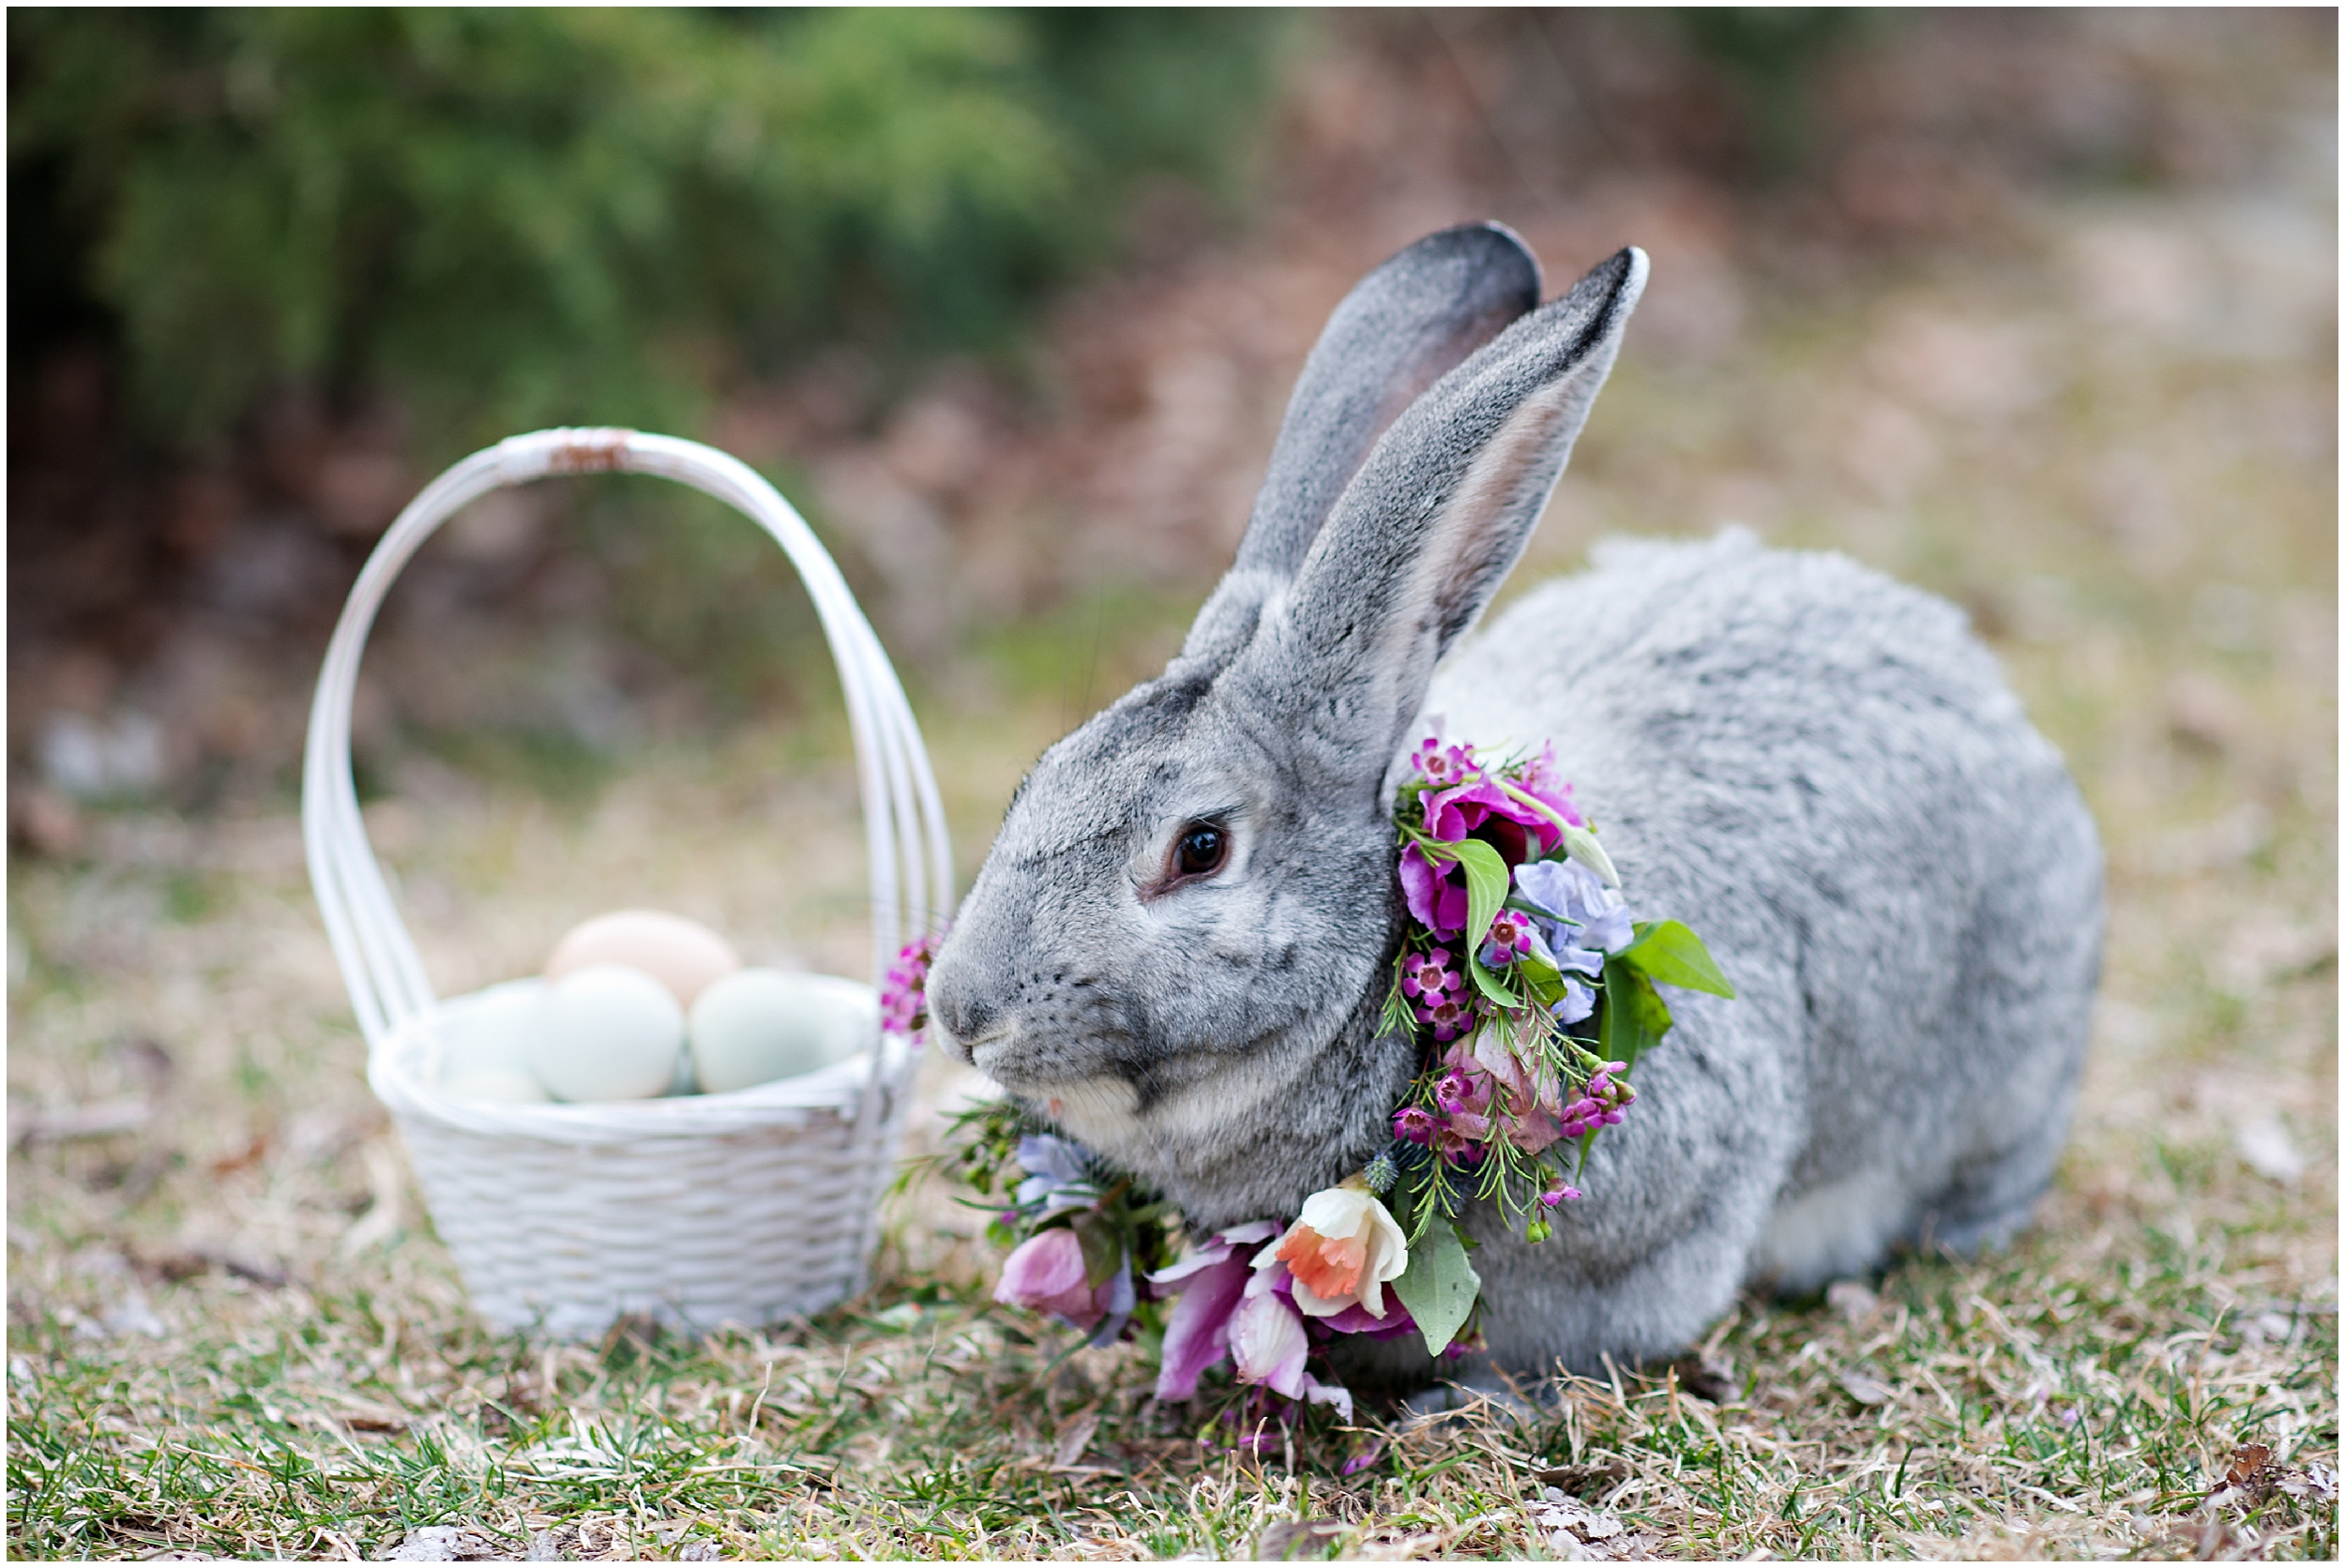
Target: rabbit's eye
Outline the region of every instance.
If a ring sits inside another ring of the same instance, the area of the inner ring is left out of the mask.
[[[1228,837],[1223,827],[1208,822],[1194,822],[1187,826],[1175,845],[1172,859],[1176,873],[1181,876],[1202,877],[1218,870],[1228,856]]]

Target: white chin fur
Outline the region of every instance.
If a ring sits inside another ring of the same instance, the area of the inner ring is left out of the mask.
[[[1188,1144],[1225,1136],[1233,1124],[1243,1121],[1278,1086],[1259,1063],[1233,1062],[1200,1081],[1160,1098],[1142,1112],[1135,1086],[1119,1077],[1100,1076],[1054,1083],[1013,1083],[1011,1087],[1085,1147],[1136,1169],[1146,1170],[1155,1163],[1146,1156],[1169,1142]]]

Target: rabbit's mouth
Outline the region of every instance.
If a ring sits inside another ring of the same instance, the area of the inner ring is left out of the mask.
[[[927,1020],[927,1032],[930,1037],[947,1056],[967,1065],[976,1066],[982,1071],[988,1070],[986,1064],[977,1061],[977,1051],[1006,1042],[1013,1032],[1011,1026],[1005,1024],[973,1039],[965,1039],[955,1033],[932,1009]]]

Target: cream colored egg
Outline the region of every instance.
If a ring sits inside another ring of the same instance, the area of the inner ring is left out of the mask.
[[[818,1070],[869,1048],[877,1037],[878,1007],[870,988],[839,977],[764,969],[744,969],[711,984],[693,1005],[689,1021],[690,1050],[695,1076],[704,1093],[726,1093]]]
[[[537,978],[505,983],[447,1003],[439,1024],[440,1050],[438,1078],[445,1087],[460,1077],[487,1072],[528,1073],[532,1044],[543,1027],[544,983]]]
[[[685,1014],[667,986],[644,971],[615,964],[595,964],[570,972],[546,988],[543,1030],[534,1042],[529,1064],[536,1078],[559,1100],[583,1102],[648,1098],[662,1094],[673,1080],[685,1032]]]
[[[544,971],[547,980],[557,981],[577,971],[595,965],[618,964],[643,971],[666,985],[682,1006],[688,1008],[709,982],[741,968],[739,957],[722,936],[697,922],[674,914],[646,910],[628,910],[599,916],[576,927],[556,944]]]
[[[488,1067],[442,1077],[441,1091],[450,1097],[483,1102],[513,1104],[548,1102],[552,1097],[534,1075],[528,1072]]]

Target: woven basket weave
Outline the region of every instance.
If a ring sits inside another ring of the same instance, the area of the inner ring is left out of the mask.
[[[761,1323],[822,1308],[861,1289],[915,1058],[910,1042],[891,1033],[851,1060],[813,1074],[728,1093],[599,1104],[496,1104],[449,1098],[435,1088],[442,1027],[475,998],[436,999],[367,839],[351,772],[350,721],[361,653],[382,600],[403,565],[449,515],[492,490],[552,475],[625,471],[675,479],[728,503],[764,528],[789,555],[811,598],[840,676],[857,755],[869,861],[874,982],[905,941],[937,928],[950,906],[950,853],[937,789],[914,719],[892,668],[831,559],[790,504],[744,463],[697,443],[620,430],[553,430],[512,438],[461,461],[426,487],[392,524],[359,574],[329,645],[312,706],[304,764],[303,823],[310,876],[369,1051],[369,1082],[399,1124],[437,1229],[453,1252],[477,1310],[494,1325],[575,1338],[599,1333],[621,1315],[643,1314],[689,1328]]]

